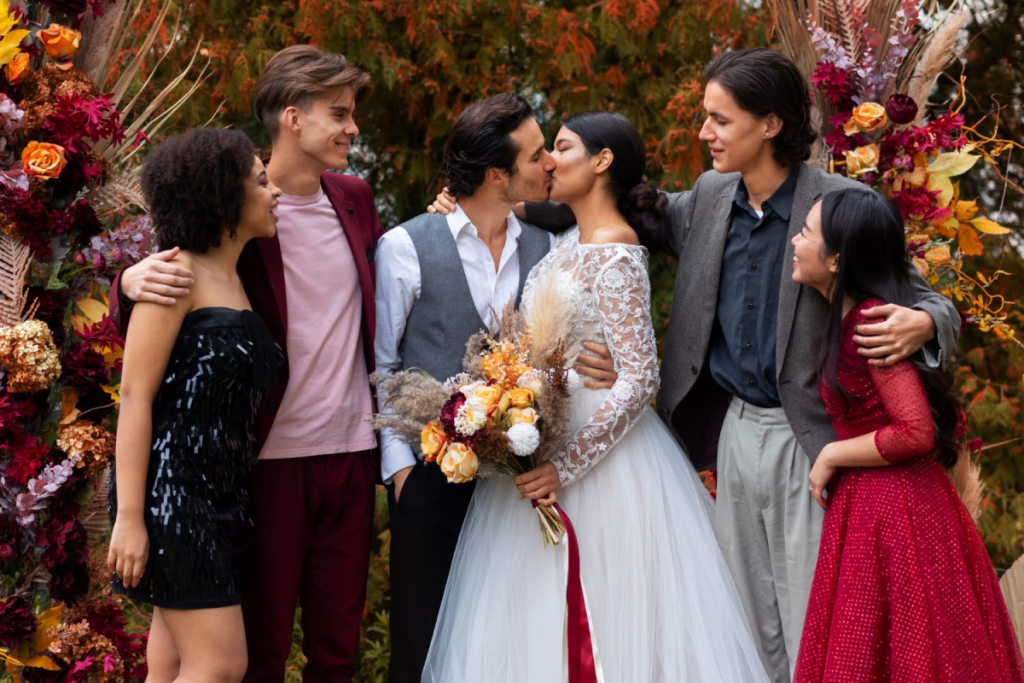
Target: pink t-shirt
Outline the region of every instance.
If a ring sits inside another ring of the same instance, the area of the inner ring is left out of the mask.
[[[315,195],[301,197],[284,195],[279,198],[278,229],[283,260],[287,302],[287,346],[289,369],[289,382],[268,438],[260,455],[260,459],[282,459],[371,449],[375,444],[374,432],[365,421],[372,408],[361,333],[362,313],[362,295],[352,253],[339,220],[328,198],[321,188]]]

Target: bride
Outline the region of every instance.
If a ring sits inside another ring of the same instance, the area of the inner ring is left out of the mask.
[[[532,298],[543,288],[556,286],[579,337],[607,344],[614,359],[619,378],[610,390],[579,390],[573,399],[573,438],[552,460],[517,478],[493,477],[479,481],[461,534],[423,676],[424,683],[560,683],[564,680],[565,562],[562,548],[543,548],[535,514],[526,498],[550,504],[556,499],[573,522],[579,542],[581,575],[605,683],[767,682],[736,592],[713,533],[713,503],[686,457],[650,407],[659,385],[656,344],[651,319],[646,249],[639,245],[637,233],[656,228],[661,218],[657,191],[642,182],[646,152],[640,135],[624,116],[607,112],[585,112],[566,119],[555,141],[551,199],[571,206],[579,225],[561,236],[548,255],[530,274],[522,300],[528,317]]]

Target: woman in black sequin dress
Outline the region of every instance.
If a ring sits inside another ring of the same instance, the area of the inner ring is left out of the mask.
[[[247,657],[240,603],[243,563],[252,526],[249,504],[251,469],[256,460],[254,424],[257,407],[274,383],[282,355],[260,317],[252,311],[235,267],[242,248],[251,238],[274,236],[278,190],[270,184],[250,141],[240,131],[196,130],[166,141],[148,156],[140,178],[162,248],[181,248],[171,262],[194,273],[194,284],[173,306],[139,302],[133,311],[126,339],[114,481],[111,491],[112,537],[108,561],[114,589],[134,599],[155,605],[147,653],[151,681],[187,679],[241,680],[246,668]]]

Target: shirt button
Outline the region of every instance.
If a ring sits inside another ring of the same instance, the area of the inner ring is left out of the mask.
[[[754,304],[752,303],[748,303],[747,307],[749,310],[753,310],[754,308]]]
[[[748,342],[745,344],[745,348],[749,350],[750,349],[752,348],[752,343]]]
[[[757,266],[758,265],[754,264],[750,266],[750,270],[752,271],[756,271],[757,270]]]
[[[754,387],[756,384],[756,383],[755,379],[752,378],[748,380],[748,386]]]

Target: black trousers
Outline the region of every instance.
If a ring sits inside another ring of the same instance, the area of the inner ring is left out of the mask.
[[[419,462],[410,473],[402,489],[399,501],[395,501],[393,487],[389,487],[389,502],[391,537],[390,560],[391,590],[391,657],[388,683],[419,683],[443,597],[457,542],[476,483],[449,484],[437,465]]]

